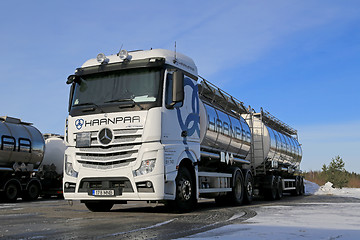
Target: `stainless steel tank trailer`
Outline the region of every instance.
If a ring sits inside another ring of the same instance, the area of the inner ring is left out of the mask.
[[[5,116],[0,118],[0,200],[11,202],[15,202],[19,196],[26,200],[34,200],[43,194],[52,195],[54,194],[62,196],[62,170],[65,147],[64,141],[57,136],[54,136],[46,141],[50,144],[47,152],[45,151],[46,145],[44,138],[41,132],[30,123],[24,122],[16,118]],[[49,155],[46,161],[43,162],[45,155]],[[57,147],[52,146],[55,140]],[[56,171],[55,178],[53,172]],[[55,148],[56,154],[53,154]],[[41,170],[39,173],[39,167]]]

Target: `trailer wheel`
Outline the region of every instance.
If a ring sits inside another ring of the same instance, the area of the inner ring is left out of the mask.
[[[252,174],[250,170],[248,170],[245,174],[245,178],[244,185],[245,189],[244,190],[244,202],[248,204],[250,204],[252,202],[253,198],[253,190],[254,182]]]
[[[28,187],[23,195],[23,200],[30,201],[37,200],[40,194],[40,188],[39,184],[35,182],[31,182],[28,186]]]
[[[300,189],[301,189],[300,177],[298,176],[296,176],[295,179],[295,190],[292,190],[291,193],[293,196],[299,196],[301,191]]]
[[[300,195],[304,195],[305,194],[305,190],[304,179],[303,177],[300,177]]]
[[[276,199],[280,200],[283,196],[283,191],[282,180],[281,176],[277,176],[276,179],[277,190]]]
[[[84,203],[86,204],[85,205],[90,211],[95,212],[109,212],[112,207],[113,207],[114,203],[111,201],[89,201]]]
[[[241,171],[235,171],[234,174],[232,191],[229,195],[230,199],[230,202],[234,204],[235,205],[240,205],[243,203],[244,197],[243,177]]]
[[[17,184],[14,182],[10,182],[5,186],[4,193],[5,201],[8,202],[16,202],[17,199],[19,194],[19,189],[18,184]]]
[[[276,199],[278,190],[277,182],[275,178],[275,176],[269,176],[268,179],[268,183],[267,181],[268,188],[265,188],[264,191],[264,196],[266,200],[268,200],[272,201]]]
[[[176,189],[175,208],[180,212],[187,212],[191,211],[196,203],[195,188],[194,180],[191,175],[189,171],[186,167],[182,166],[178,169],[178,174],[176,178]]]

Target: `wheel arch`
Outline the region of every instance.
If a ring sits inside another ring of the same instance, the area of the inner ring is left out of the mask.
[[[7,186],[12,183],[16,183],[15,184],[20,192],[21,190],[22,192],[22,187],[21,182],[17,179],[13,178],[8,180],[7,180],[3,186],[3,189],[6,189]]]

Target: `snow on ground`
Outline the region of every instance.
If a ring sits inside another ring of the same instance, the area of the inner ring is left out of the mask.
[[[290,239],[294,240],[307,239],[325,239],[329,240],[336,239],[360,239],[360,208],[360,203],[356,202],[350,202],[344,203],[343,201],[340,203],[301,203],[289,205],[269,205],[256,208],[257,216],[246,221],[242,224],[234,224],[191,236],[183,239],[208,239],[212,240],[217,239],[225,240],[242,239],[250,240],[267,239]],[[360,198],[360,189],[353,189],[347,188],[339,189],[333,188],[331,183],[327,183],[320,187],[314,183],[306,181],[306,195],[332,195],[346,197]]]
[[[349,197],[360,198],[360,188],[344,188],[340,189],[331,187],[334,185],[330,182],[328,182],[323,186],[319,187],[319,189],[313,194],[318,195],[334,195],[338,196]],[[313,182],[312,184],[314,184]]]

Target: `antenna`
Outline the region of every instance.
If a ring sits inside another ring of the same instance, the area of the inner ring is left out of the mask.
[[[118,53],[117,52],[117,56],[119,56],[123,46],[123,44],[122,44]]]
[[[173,63],[176,63],[177,62],[176,53],[176,42],[175,40],[175,45],[174,54],[174,58]]]

